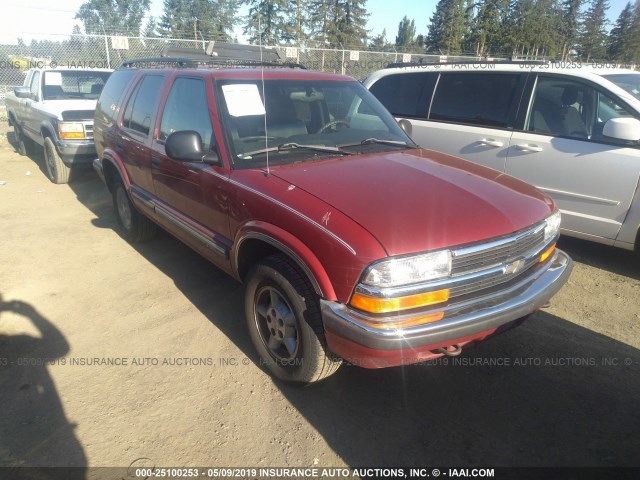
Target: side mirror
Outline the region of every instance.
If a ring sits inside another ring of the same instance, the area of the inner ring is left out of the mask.
[[[406,119],[401,119],[397,121],[401,129],[410,137],[412,136],[412,125],[410,121]]]
[[[167,138],[165,144],[165,151],[168,157],[175,161],[192,162],[197,162],[211,164],[220,164],[220,160],[217,154],[213,151],[203,152],[202,140],[199,133],[191,130],[181,131],[171,133]]]
[[[634,118],[628,117],[623,117],[619,118],[613,118],[606,122],[603,128],[603,135],[612,138],[623,141],[636,142],[640,141],[640,121]]]
[[[14,87],[14,93],[17,98],[33,98],[30,89],[30,87],[26,86],[17,86],[19,87]]]

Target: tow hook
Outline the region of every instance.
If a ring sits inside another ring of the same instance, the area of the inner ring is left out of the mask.
[[[539,307],[541,309],[546,309],[551,307],[551,303],[552,302],[548,301],[547,302]]]
[[[453,357],[458,356],[462,353],[462,349],[460,345],[458,344],[453,344],[455,345],[451,345],[437,349],[436,348],[435,352],[444,354],[444,355]]]

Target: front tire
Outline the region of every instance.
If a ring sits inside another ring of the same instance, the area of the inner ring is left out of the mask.
[[[47,173],[50,180],[55,184],[64,184],[69,182],[71,171],[70,167],[65,164],[59,154],[53,142],[49,136],[44,139],[44,156]]]
[[[276,377],[286,382],[301,385],[317,382],[333,374],[341,364],[341,360],[328,350],[325,339],[318,298],[308,281],[288,258],[282,255],[275,255],[265,259],[250,271],[245,294],[245,305],[246,319],[251,339],[260,357],[260,364],[265,367]]]
[[[137,243],[147,241],[151,239],[156,235],[157,227],[155,223],[145,216],[139,213],[131,201],[122,181],[117,181],[113,190],[113,204],[121,234],[128,242]]]

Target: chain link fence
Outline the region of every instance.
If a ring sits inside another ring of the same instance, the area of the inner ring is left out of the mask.
[[[117,68],[123,61],[140,58],[161,56],[167,48],[196,48],[205,50],[207,42],[203,40],[191,40],[167,38],[126,37],[102,35],[34,35],[28,44],[19,40],[15,45],[0,45],[0,106],[4,107],[4,99],[7,92],[17,85],[22,85],[28,68],[62,67],[71,68]],[[441,60],[441,56],[398,52],[385,52],[286,47],[275,47],[283,60],[299,63],[310,69],[327,72],[345,74],[361,79],[373,71],[383,68],[391,63],[404,62],[432,62]],[[448,56],[448,60],[480,60],[480,57],[454,57]]]

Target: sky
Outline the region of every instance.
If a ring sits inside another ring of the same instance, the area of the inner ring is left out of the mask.
[[[28,42],[33,38],[41,38],[44,34],[56,36],[70,34],[74,25],[79,22],[73,19],[75,13],[85,0],[58,0],[54,2],[50,0],[2,0],[2,15],[0,19],[0,44],[10,43],[15,44],[19,36]],[[379,34],[386,28],[387,41],[393,42],[400,22],[404,15],[415,20],[417,33],[426,34],[429,21],[438,0],[367,0],[366,7],[370,14],[368,25],[372,36]],[[608,15],[611,22],[615,22],[628,0],[611,0]],[[150,14],[158,18],[163,14],[163,0],[152,0]],[[241,27],[237,31],[238,37],[242,42]]]

